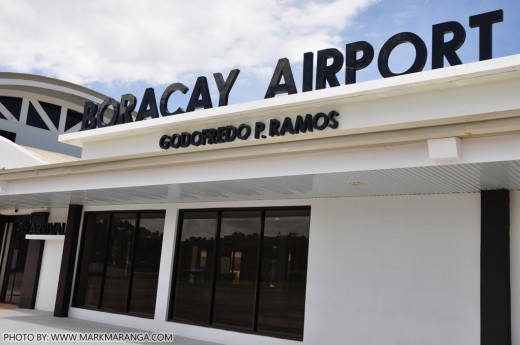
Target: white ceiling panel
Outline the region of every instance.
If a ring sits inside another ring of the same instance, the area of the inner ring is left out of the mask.
[[[483,190],[498,189],[520,190],[520,161],[515,161],[407,168],[290,176],[194,183],[144,186],[129,188],[111,188],[94,190],[0,196],[0,210],[11,210],[15,208],[54,207],[65,207],[71,204],[96,205],[108,205],[199,202],[295,199],[341,197],[458,193],[471,193]]]

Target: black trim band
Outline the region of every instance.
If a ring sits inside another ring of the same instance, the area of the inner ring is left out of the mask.
[[[511,345],[511,304],[510,271],[510,241],[509,237],[510,227],[510,203],[508,190],[481,191],[481,345]]]
[[[61,264],[58,286],[54,312],[54,317],[67,317],[70,304],[71,294],[74,272],[74,267],[78,245],[81,218],[83,206],[81,205],[70,205],[68,213],[65,238]]]

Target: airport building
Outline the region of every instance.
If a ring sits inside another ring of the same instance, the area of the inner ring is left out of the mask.
[[[100,94],[68,83],[27,75],[0,75],[0,120],[2,129],[0,163],[0,301],[51,312],[57,317],[70,317],[153,331],[166,331],[181,336],[228,345],[405,344],[520,344],[520,55],[516,55],[250,102],[119,123],[108,115],[113,104]],[[108,113],[100,129],[81,130],[84,102],[93,101]],[[45,145],[38,146],[36,130],[50,133]]]

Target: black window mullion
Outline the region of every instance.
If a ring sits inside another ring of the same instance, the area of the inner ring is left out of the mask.
[[[176,237],[174,257],[174,269],[173,273],[172,280],[170,295],[169,318],[170,320],[174,317],[173,313],[177,282],[177,275],[179,270],[180,264],[180,254],[179,254],[181,246],[181,233],[183,228],[184,218],[184,212],[179,212],[179,219],[176,230]]]
[[[131,295],[132,292],[133,278],[135,267],[135,262],[138,234],[140,223],[140,218],[141,214],[137,212],[136,217],[136,224],[134,229],[133,240],[131,249],[130,264],[130,271],[128,284],[127,291],[127,296],[125,308],[125,312],[128,313],[130,309]]]
[[[257,262],[257,270],[255,292],[254,310],[253,321],[253,332],[257,332],[257,325],[259,306],[259,301],[261,278],[262,263],[263,241],[265,225],[265,209],[263,209],[261,213],[261,228],[260,232],[258,249]]]
[[[86,245],[88,217],[93,215],[89,213],[83,213],[83,221],[82,228],[80,236],[80,246],[78,251],[78,255],[76,265],[76,269],[79,273],[74,280],[73,306],[83,306],[85,297],[84,284],[80,283],[85,280],[88,275],[88,271],[87,266],[84,262],[84,254]]]
[[[102,305],[103,298],[104,288],[106,273],[107,268],[108,254],[110,250],[112,228],[113,222],[113,213],[109,213],[109,220],[107,234],[105,240],[106,245],[104,258],[103,262],[103,267],[101,279],[100,294],[99,296],[98,309],[101,309]]]
[[[214,306],[215,295],[216,283],[218,273],[218,269],[219,247],[219,243],[221,228],[222,215],[222,211],[219,211],[217,217],[217,226],[215,238],[213,265],[212,272],[213,270],[211,288],[211,293],[209,313],[209,325],[213,324]]]

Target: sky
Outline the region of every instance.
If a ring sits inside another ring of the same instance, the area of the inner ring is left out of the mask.
[[[176,82],[184,83],[191,90],[185,95],[177,94],[172,100],[185,109],[197,77],[203,76],[207,78],[214,106],[218,105],[218,91],[213,74],[219,72],[226,78],[232,69],[239,69],[240,73],[229,95],[229,105],[263,99],[279,58],[289,58],[299,93],[301,89],[303,53],[329,48],[336,48],[344,54],[346,43],[366,40],[374,47],[376,58],[367,68],[357,72],[358,82],[382,78],[377,69],[377,56],[382,45],[395,34],[407,31],[417,34],[424,40],[428,49],[428,59],[425,69],[431,69],[431,25],[449,21],[458,21],[466,29],[466,41],[457,52],[463,63],[478,61],[478,41],[479,29],[469,27],[469,16],[500,9],[504,10],[504,21],[493,25],[493,58],[520,54],[520,0],[281,0],[218,0],[152,0],[148,1],[96,0],[81,1],[63,0],[2,0],[0,15],[0,71],[30,73],[64,80],[93,89],[117,100],[124,94],[133,93],[140,100],[146,88],[154,87],[158,99],[167,86]],[[396,48],[390,59],[390,67],[396,72],[405,71],[413,61],[415,54],[411,44],[404,44]],[[344,68],[337,76],[343,86]]]

